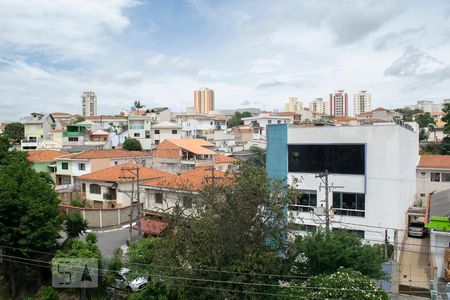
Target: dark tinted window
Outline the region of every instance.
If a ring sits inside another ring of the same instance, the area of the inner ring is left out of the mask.
[[[327,170],[331,173],[342,174],[359,174],[363,175],[365,172],[365,146],[362,144],[343,144],[339,145],[288,145],[289,159],[289,172],[319,173]]]

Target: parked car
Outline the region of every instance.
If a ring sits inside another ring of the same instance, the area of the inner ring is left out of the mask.
[[[122,268],[116,275],[113,285],[113,287],[117,289],[126,290],[130,292],[136,292],[144,289],[148,283],[148,279],[145,277],[134,274],[127,268]]]
[[[427,232],[425,226],[423,222],[417,221],[412,221],[409,225],[408,232],[408,236],[411,237],[416,237],[421,238],[425,237]]]

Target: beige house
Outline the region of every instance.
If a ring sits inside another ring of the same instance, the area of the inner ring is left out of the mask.
[[[438,192],[450,189],[450,156],[446,155],[422,155],[416,170],[416,188],[417,194],[422,200],[426,198],[427,194],[432,193]]]

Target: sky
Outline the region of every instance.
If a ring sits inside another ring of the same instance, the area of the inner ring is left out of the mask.
[[[289,97],[297,97],[307,105],[316,97],[327,99],[334,90],[345,89],[350,98],[359,90],[366,90],[372,94],[372,107],[394,108],[412,104],[419,100],[432,100],[438,102],[450,97],[450,2],[445,0],[420,1],[416,0],[285,0],[281,1],[243,0],[158,0],[1,0],[0,5],[0,120],[16,120],[32,112],[58,112],[81,113],[81,93],[86,90],[93,90],[98,98],[98,114],[113,114],[130,107],[137,99],[148,107],[167,106],[178,112],[193,104],[193,90],[204,86],[215,90],[217,108],[259,107],[266,110],[281,109]]]

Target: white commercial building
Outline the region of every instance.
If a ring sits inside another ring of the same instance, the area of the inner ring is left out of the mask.
[[[356,116],[362,113],[368,112],[371,111],[371,94],[367,93],[364,89],[353,95],[353,114]]]
[[[356,232],[372,243],[384,241],[385,228],[398,228],[400,241],[407,222],[406,212],[413,203],[416,191],[415,181],[419,147],[417,130],[409,126],[405,127],[394,124],[389,125],[357,126],[292,127],[283,129],[282,125],[268,126],[267,170],[270,177],[287,178],[289,185],[298,180],[297,188],[302,192],[296,203],[289,208],[290,221],[297,226],[300,231],[314,230],[317,226],[324,226],[326,207],[326,195],[323,179],[316,177],[319,173],[329,171],[328,182],[330,188],[328,194],[332,229],[346,229]],[[392,238],[394,230],[390,230],[388,234]]]

